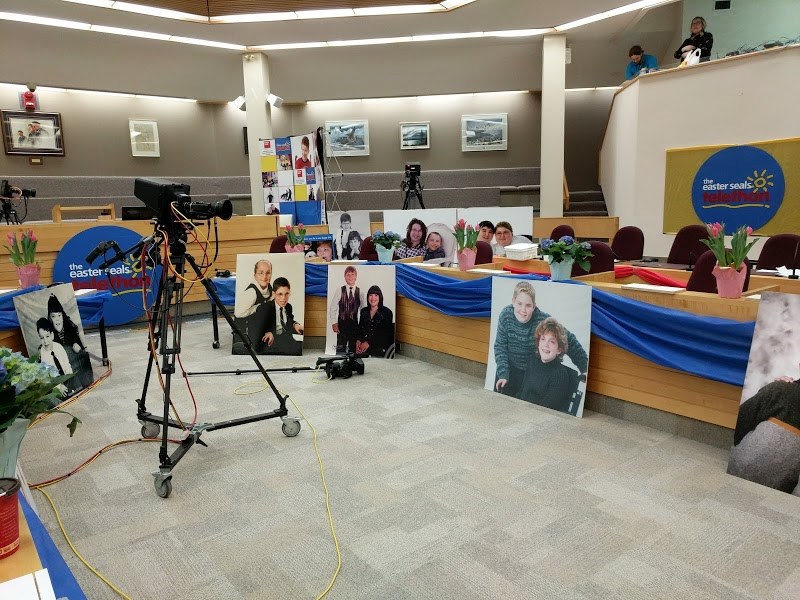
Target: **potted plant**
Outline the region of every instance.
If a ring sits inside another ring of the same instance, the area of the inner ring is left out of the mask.
[[[399,247],[400,243],[400,237],[398,234],[391,231],[383,232],[377,229],[372,235],[372,239],[379,257],[380,262],[391,262],[393,257],[395,248]]]
[[[287,241],[285,248],[287,252],[305,252],[305,246],[304,242],[306,233],[306,229],[302,223],[298,223],[296,232],[294,226],[290,225],[285,226]]]
[[[4,246],[9,252],[9,259],[14,264],[17,269],[20,287],[25,288],[32,287],[38,285],[40,280],[40,266],[36,260],[36,249],[38,240],[32,229],[22,233],[19,241],[15,232],[8,232],[7,237],[8,244]]]
[[[72,437],[80,420],[72,414],[53,408],[58,404],[64,388],[63,383],[75,374],[59,375],[55,367],[38,362],[38,356],[27,358],[18,352],[14,352],[7,348],[0,348],[0,472],[0,477],[14,477],[19,447],[30,422],[43,414],[57,412],[68,414],[73,418],[67,426]]]
[[[457,257],[459,268],[464,271],[473,268],[475,264],[476,254],[476,246],[478,237],[479,229],[467,224],[464,219],[460,219],[454,226],[454,233],[457,243]]]
[[[738,228],[731,237],[731,249],[725,248],[725,223],[706,223],[709,239],[701,240],[713,253],[717,262],[712,272],[717,280],[718,296],[726,298],[739,298],[743,290],[746,274],[746,265],[743,264],[747,254],[754,244],[756,240],[748,242],[747,238],[754,231],[751,227],[743,225]]]
[[[551,281],[565,280],[570,278],[573,264],[577,263],[580,268],[587,272],[591,269],[588,258],[592,257],[591,246],[588,242],[578,242],[571,236],[563,236],[557,241],[548,238],[541,242],[539,248],[540,253],[545,256],[550,264],[551,276]]]

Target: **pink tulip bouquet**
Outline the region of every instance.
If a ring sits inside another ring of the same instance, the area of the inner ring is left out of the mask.
[[[708,240],[701,240],[704,244],[710,248],[717,260],[720,267],[731,267],[738,271],[752,246],[753,246],[757,240],[747,241],[748,236],[752,234],[753,230],[751,227],[742,225],[732,234],[731,238],[730,249],[725,247],[725,224],[717,222],[706,224],[709,236]]]
[[[4,246],[9,252],[9,259],[14,265],[18,267],[26,265],[36,264],[36,250],[38,239],[32,230],[28,230],[27,232],[23,232],[19,241],[15,233],[8,232],[7,237],[8,244]]]

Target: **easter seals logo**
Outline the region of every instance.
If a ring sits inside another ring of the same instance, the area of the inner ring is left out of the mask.
[[[692,187],[692,202],[696,215],[704,222],[724,222],[731,231],[743,225],[748,225],[758,229],[771,220],[780,208],[785,192],[785,179],[779,163],[766,151],[750,146],[737,146],[720,150],[708,158],[696,173]]]

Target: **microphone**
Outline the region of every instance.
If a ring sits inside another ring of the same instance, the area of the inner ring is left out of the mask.
[[[114,244],[113,240],[108,242],[101,242],[88,254],[86,258],[86,262],[90,264],[102,254],[106,252]]]
[[[688,271],[693,271],[693,264],[697,257],[695,256],[694,252],[690,252],[689,255],[689,263],[686,269]]]
[[[798,279],[799,276],[797,275],[796,270],[798,255],[798,251],[800,251],[800,240],[798,240],[794,254],[793,258],[792,267],[792,274],[787,277],[790,279]]]

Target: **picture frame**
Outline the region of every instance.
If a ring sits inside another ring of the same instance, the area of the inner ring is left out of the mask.
[[[461,130],[462,152],[477,151],[492,151],[507,150],[508,138],[508,130],[507,113],[463,115],[461,116]]]
[[[131,144],[132,156],[137,157],[160,157],[160,146],[158,133],[157,122],[152,120],[129,119],[129,128]]]
[[[4,146],[6,155],[24,155],[41,156],[45,155],[58,156],[65,156],[63,132],[60,113],[55,113],[28,111],[1,110]]]
[[[346,121],[325,121],[326,156],[369,156],[369,127],[368,120],[355,119]]]
[[[401,150],[407,150],[430,149],[430,121],[424,122],[402,122],[399,124],[400,130],[400,146]]]

